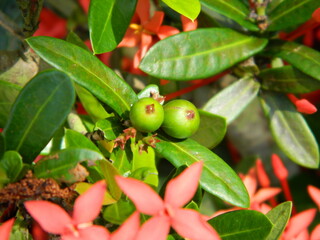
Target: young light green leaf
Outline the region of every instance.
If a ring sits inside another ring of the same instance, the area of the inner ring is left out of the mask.
[[[6,141],[7,150],[14,150],[19,152],[23,158],[23,162],[31,163],[34,159],[47,144],[50,140],[58,128],[62,125],[71,109],[75,99],[75,95],[73,85],[71,81],[67,75],[59,71],[53,70],[40,73],[29,82],[22,90],[16,100],[11,110],[11,112],[3,133],[5,137]]]
[[[114,167],[118,170],[121,175],[127,174],[127,173],[131,171],[132,167],[130,161],[129,163],[129,158],[131,155],[132,154],[130,150],[125,149],[125,150],[120,149],[122,148],[114,148],[112,152],[110,158],[110,159],[113,163]]]
[[[95,130],[100,130],[104,133],[104,137],[108,140],[115,140],[123,131],[123,127],[118,119],[114,117],[107,117],[109,118],[102,119],[97,122],[96,123],[94,129]]]
[[[209,11],[213,11],[223,15],[237,22],[241,25],[249,30],[254,31],[259,31],[259,27],[248,19],[250,14],[249,8],[242,2],[239,0],[227,0],[229,1],[221,0],[200,0],[202,6],[202,10],[206,13]]]
[[[218,233],[222,240],[237,240],[242,239],[251,240],[264,239],[267,237],[273,226],[269,219],[263,214],[257,211],[249,210],[238,210],[222,214],[209,220],[208,222]]]
[[[207,28],[188,32],[184,32],[167,38],[155,44],[146,54],[139,66],[141,70],[155,77],[167,79],[184,81],[209,77],[222,71],[250,57],[263,49],[267,43],[267,40],[254,37],[250,37],[239,33],[230,29],[224,28]]]
[[[120,225],[134,212],[135,208],[135,207],[131,201],[127,200],[123,200],[121,199],[116,203],[110,206],[106,207],[104,211],[103,212],[103,218],[109,222],[115,224]]]
[[[200,118],[200,124],[199,128],[196,133],[192,136],[191,135],[191,139],[195,140],[202,145],[210,149],[214,148],[215,146],[219,144],[224,137],[226,133],[227,127],[226,119],[225,118],[211,113],[203,110],[199,110]]]
[[[264,92],[260,99],[264,110],[270,122],[270,127],[275,140],[278,145],[287,156],[293,161],[302,166],[310,168],[318,168],[319,162],[319,151],[317,143],[308,125],[302,115],[296,110],[294,106],[285,95],[274,92]]]
[[[320,81],[320,53],[317,51],[306,46],[293,42],[274,41],[270,46],[272,46],[268,50],[268,52],[275,56],[279,57],[291,64],[298,69],[308,75]]]
[[[284,67],[262,70],[258,76],[262,80],[261,87],[265,89],[270,90],[287,93],[295,93],[299,94],[306,93],[320,89],[320,81],[308,76],[302,72],[291,66],[284,66]]]
[[[132,17],[134,13],[137,0],[91,0],[88,19],[90,36],[91,41],[94,53],[97,54],[103,53],[111,51],[116,48],[121,41],[130,23]]]
[[[48,37],[32,37],[27,40],[30,46],[46,61],[52,65],[68,74],[76,83],[85,88],[101,101],[105,103],[115,110],[120,116],[126,118],[130,109],[130,105],[138,99],[132,88],[112,70],[102,63],[99,59],[80,47],[59,39]]]
[[[82,134],[78,132],[71,129],[66,129],[65,132],[65,140],[66,148],[79,148],[88,149],[100,153],[100,151],[98,147],[95,144]]]
[[[9,179],[10,182],[16,182],[23,167],[22,157],[20,156],[18,152],[14,151],[6,151],[3,156],[0,160],[0,168],[2,168],[5,170],[6,174]]]
[[[290,218],[291,214],[292,206],[292,202],[288,201],[280,204],[268,212],[266,215],[273,224],[274,225],[266,240],[276,240],[280,238]]]
[[[260,84],[252,79],[250,78],[243,78],[227,87],[214,96],[207,102],[203,108],[203,110],[207,111],[214,114],[219,115],[226,118],[228,124],[234,120],[243,110],[256,96],[260,88]]]
[[[310,19],[312,14],[314,10],[318,8],[320,5],[318,0],[284,0],[275,8],[269,13],[268,18],[268,23],[269,25],[267,29],[269,31],[274,31],[283,30],[289,27],[294,26],[301,24]]]
[[[172,163],[177,168],[183,165],[190,165],[199,161],[203,161],[204,165],[200,182],[201,187],[208,192],[234,205],[241,207],[248,207],[250,200],[246,189],[242,181],[229,165],[224,162],[221,158],[205,147],[199,144],[195,141],[191,139],[187,139],[182,141],[177,141],[176,139],[170,138],[161,134],[159,137],[160,143],[159,141],[156,145],[155,151]]]
[[[201,6],[199,0],[186,0],[182,1],[176,0],[161,0],[165,3],[171,8],[177,12],[192,20],[195,20],[198,16],[200,12],[201,8]]]

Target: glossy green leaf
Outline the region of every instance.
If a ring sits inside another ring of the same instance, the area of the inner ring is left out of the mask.
[[[211,113],[206,111],[200,110],[199,109],[200,119],[200,125],[198,130],[197,131],[191,138],[207,148],[211,149],[213,148],[221,142],[224,137],[226,133],[227,127],[226,119],[225,118]]]
[[[310,129],[302,115],[298,112],[290,101],[285,95],[274,92],[265,92],[260,99],[264,110],[270,122],[270,127],[275,140],[284,153],[293,161],[302,166],[310,168],[318,168],[319,162],[319,151],[317,143]]]
[[[103,218],[109,222],[115,224],[119,225],[121,224],[134,212],[135,208],[135,207],[131,201],[127,200],[123,200],[121,199],[116,203],[112,205],[107,207],[103,212]]]
[[[184,32],[167,38],[155,44],[146,54],[139,66],[141,70],[153,76],[160,78],[183,81],[188,80],[199,79],[209,77],[222,71],[250,57],[263,49],[267,43],[267,39],[261,39],[244,35],[230,29],[224,28],[207,28],[188,32]]]
[[[269,219],[263,214],[257,211],[249,210],[239,210],[226,213],[213,218],[207,222],[217,231],[217,232],[222,240],[237,240],[241,239],[250,240],[264,239],[267,237],[273,226]]]
[[[80,148],[87,149],[101,153],[98,147],[90,140],[82,134],[71,129],[66,129],[65,132],[65,140],[66,148]]]
[[[192,20],[195,20],[198,16],[200,12],[201,8],[201,6],[199,0],[186,0],[182,1],[176,0],[161,0],[165,3],[171,8],[177,12]]]
[[[72,31],[68,33],[66,40],[71,43],[78,46],[91,53],[90,49],[88,47],[77,34]]]
[[[134,172],[140,169],[143,169],[148,170],[142,174],[146,177],[145,178],[139,180],[143,180],[146,183],[155,187],[159,186],[158,185],[158,172],[156,167],[155,158],[155,153],[153,148],[148,146],[147,151],[140,151],[139,146],[143,143],[139,141],[137,144],[133,141],[132,140],[131,146],[131,150],[133,155],[132,162],[132,172]]]
[[[320,81],[320,52],[300,44],[293,42],[285,42],[275,41],[268,50],[271,53],[275,56],[279,57],[291,64],[298,69],[308,75]]]
[[[12,106],[15,100],[22,88],[18,85],[8,82],[0,80],[0,128],[4,127],[6,123]]]
[[[284,0],[275,8],[269,13],[268,18],[268,23],[269,25],[267,29],[269,31],[274,31],[283,30],[289,27],[294,26],[301,24],[310,19],[312,14],[314,10],[320,7],[320,4],[318,0]]]
[[[88,19],[90,36],[91,41],[94,53],[98,54],[111,51],[116,48],[121,41],[126,32],[129,25],[132,17],[134,13],[137,0],[91,0]]]
[[[126,117],[130,109],[130,105],[138,99],[132,88],[112,70],[102,63],[99,59],[80,47],[59,39],[48,37],[32,37],[27,40],[30,46],[46,61],[52,65],[68,74],[76,83],[85,88],[101,101],[109,106],[117,112],[121,117]]]
[[[137,94],[137,95],[139,99],[147,97],[152,97],[153,94],[159,94],[159,89],[158,85],[154,84],[150,84],[148,85]]]
[[[250,78],[244,78],[235,82],[224,89],[214,96],[204,105],[203,110],[207,111],[214,114],[219,115],[225,118],[228,124],[234,120],[248,105],[257,95],[260,88],[260,84],[254,80]]]
[[[94,129],[96,130],[101,129],[99,130],[103,131],[104,135],[107,140],[113,140],[117,138],[122,132],[123,134],[123,127],[118,119],[114,117],[107,117],[109,118],[102,119],[97,122],[96,121],[95,127]]]
[[[4,169],[8,178],[10,182],[14,182],[17,181],[18,178],[21,171],[23,167],[22,157],[20,156],[18,152],[14,151],[7,151],[0,160],[0,167]]]
[[[47,178],[62,179],[72,181],[73,177],[70,171],[75,168],[77,164],[87,160],[91,165],[100,160],[105,158],[98,152],[87,149],[77,148],[67,148],[45,158],[38,162],[34,167],[34,172],[36,177],[41,178]]]
[[[120,148],[114,148],[112,152],[110,158],[110,159],[113,163],[114,167],[118,170],[121,175],[127,174],[130,172],[131,172],[132,167],[130,162],[129,159],[132,153],[128,153],[128,151],[127,149],[123,150]]]
[[[199,161],[203,161],[204,165],[200,182],[201,187],[208,192],[234,205],[241,207],[249,207],[249,197],[246,189],[242,181],[230,166],[210,150],[191,139],[187,139],[182,141],[178,141],[163,135],[159,135],[160,142],[157,143],[155,150],[159,153],[176,167],[180,167],[182,165],[191,165],[191,164]]]
[[[249,8],[242,2],[239,0],[227,0],[229,1],[221,0],[200,0],[202,6],[202,10],[206,13],[209,11],[213,11],[223,15],[237,22],[242,26],[252,31],[259,31],[259,30],[258,26],[249,20],[250,12]]]
[[[261,80],[261,87],[265,89],[270,90],[287,93],[295,93],[299,94],[306,93],[320,89],[320,81],[308,76],[302,72],[291,66],[284,66],[284,67],[262,70],[258,76]]]
[[[31,163],[34,159],[47,144],[50,140],[58,128],[62,125],[71,109],[74,102],[75,96],[73,85],[68,76],[61,72],[55,70],[51,70],[40,73],[35,77],[22,89],[13,106],[7,123],[4,129],[4,133],[6,141],[7,150],[15,150],[19,152],[23,158],[23,162]]]
[[[0,159],[2,157],[4,153],[6,148],[5,143],[6,145],[5,140],[5,139],[2,133],[0,133]]]
[[[268,212],[266,215],[273,224],[274,225],[266,240],[276,240],[280,238],[285,228],[286,227],[291,215],[292,206],[292,202],[288,201],[280,204]]]

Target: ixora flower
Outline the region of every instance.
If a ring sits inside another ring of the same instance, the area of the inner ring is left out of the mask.
[[[145,222],[141,227],[136,237],[136,240],[143,240],[147,239],[158,240],[165,240],[169,232],[171,225],[175,231],[183,237],[192,240],[211,240],[220,239],[218,235],[212,227],[205,221],[203,216],[197,211],[190,209],[183,209],[182,207],[191,200],[197,189],[203,165],[203,162],[197,162],[185,170],[177,177],[168,182],[165,193],[164,200],[148,185],[138,180],[130,178],[126,178],[121,176],[116,176],[116,181],[125,194],[131,199],[140,213],[141,213],[153,216]]]
[[[0,227],[0,240],[9,240],[10,238],[10,233],[14,223],[15,219],[13,218],[11,219],[10,219],[3,223]]]
[[[106,228],[97,225],[93,225],[92,221],[99,215],[103,200],[104,194],[106,189],[106,185],[105,181],[99,181],[92,186],[88,191],[78,197],[75,202],[72,217],[63,209],[59,206],[48,201],[29,201],[25,202],[25,207],[30,214],[40,225],[46,232],[61,235],[61,240],[118,240],[122,239],[133,240],[139,228],[139,213],[136,212],[131,215],[122,226],[117,229],[114,233],[110,234]]]

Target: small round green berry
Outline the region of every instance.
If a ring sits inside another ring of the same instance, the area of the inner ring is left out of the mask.
[[[197,108],[190,102],[186,100],[178,99],[180,100],[175,100],[171,101],[164,105],[164,120],[161,127],[165,133],[166,132],[169,135],[176,138],[181,139],[187,138],[193,135],[197,130],[199,126],[200,122],[200,117]]]
[[[153,132],[157,130],[161,125],[163,121],[164,117],[164,113],[162,105],[156,100],[152,98],[148,97],[146,98],[142,98],[135,102],[131,108],[130,113],[130,119],[133,127],[139,131],[144,132]]]

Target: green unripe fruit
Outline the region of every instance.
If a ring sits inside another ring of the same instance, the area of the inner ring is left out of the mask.
[[[186,100],[175,100],[171,101],[164,105],[164,120],[161,128],[169,135],[176,138],[181,139],[187,138],[193,135],[197,130],[199,126],[200,122],[200,117],[197,108],[190,102]]]
[[[130,113],[130,119],[133,127],[139,131],[144,132],[152,132],[157,130],[161,125],[163,121],[164,117],[164,113],[162,105],[156,100],[152,98],[146,97],[148,98],[142,98],[135,102],[131,108]]]

